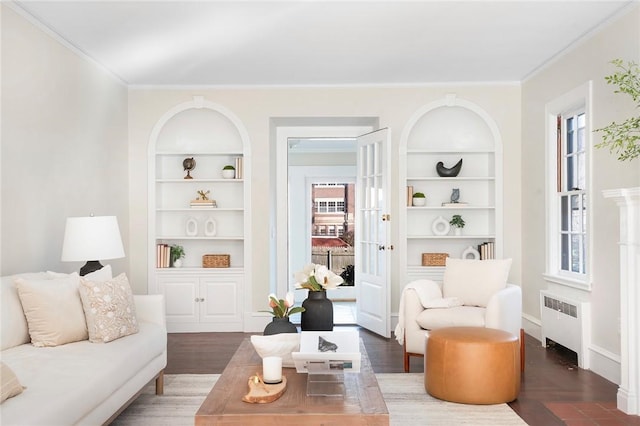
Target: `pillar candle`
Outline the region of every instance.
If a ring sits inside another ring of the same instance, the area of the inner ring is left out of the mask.
[[[278,383],[282,381],[282,358],[274,356],[263,357],[263,381],[266,383]]]

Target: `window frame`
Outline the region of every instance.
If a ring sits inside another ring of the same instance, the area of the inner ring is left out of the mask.
[[[544,279],[550,282],[587,291],[591,290],[592,243],[593,227],[591,216],[593,209],[593,188],[591,178],[592,162],[592,121],[591,116],[592,82],[589,81],[546,105],[546,168],[545,172],[546,182],[546,196],[547,204],[545,212],[546,239],[545,243],[546,261]],[[585,207],[584,246],[584,273],[572,272],[570,263],[569,270],[562,270],[562,196],[571,195],[581,195],[586,197]],[[579,113],[584,113],[585,124],[584,129],[584,142],[585,188],[576,191],[566,190],[560,174],[560,167],[566,168],[566,158],[565,153],[566,119]],[[562,117],[561,131],[563,136],[562,150],[558,140],[558,116]]]

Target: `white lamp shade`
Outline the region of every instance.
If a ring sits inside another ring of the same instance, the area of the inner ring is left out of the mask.
[[[61,261],[84,261],[121,258],[125,256],[117,219],[115,216],[92,216],[90,217],[73,217],[67,218],[62,252]]]

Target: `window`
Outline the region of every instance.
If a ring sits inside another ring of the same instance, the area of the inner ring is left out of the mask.
[[[590,175],[589,162],[591,142],[591,129],[589,117],[591,84],[589,83],[572,91],[547,105],[548,128],[547,145],[547,213],[546,218],[547,240],[547,256],[545,279],[555,283],[590,291],[590,228],[589,217],[591,201],[590,192]]]
[[[560,208],[559,216],[560,228],[560,271],[579,274],[586,274],[586,232],[587,228],[586,177],[585,121],[584,111],[566,116],[558,116],[559,130],[560,153],[559,170],[560,189],[558,193]]]
[[[314,203],[314,209],[316,213],[334,213],[338,212],[341,213],[345,211],[345,203],[343,199],[316,199]]]

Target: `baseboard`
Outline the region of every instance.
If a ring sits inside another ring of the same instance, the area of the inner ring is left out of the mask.
[[[613,353],[605,349],[592,344],[588,347],[589,366],[589,370],[616,384],[620,384],[620,356]],[[522,314],[522,323],[526,334],[530,335],[540,341],[543,346],[547,343],[542,341],[541,321],[533,316],[526,314]]]
[[[597,374],[614,383],[619,385],[621,381],[621,360],[620,356],[598,346],[591,344],[588,349],[590,360],[590,370]]]
[[[523,313],[522,316],[522,328],[524,329],[525,333],[535,338],[539,341],[543,340],[542,339],[541,322],[539,319],[527,314]]]
[[[263,332],[267,324],[272,321],[273,316],[269,313],[255,312],[245,312],[243,328],[243,332],[248,333],[259,333]]]

